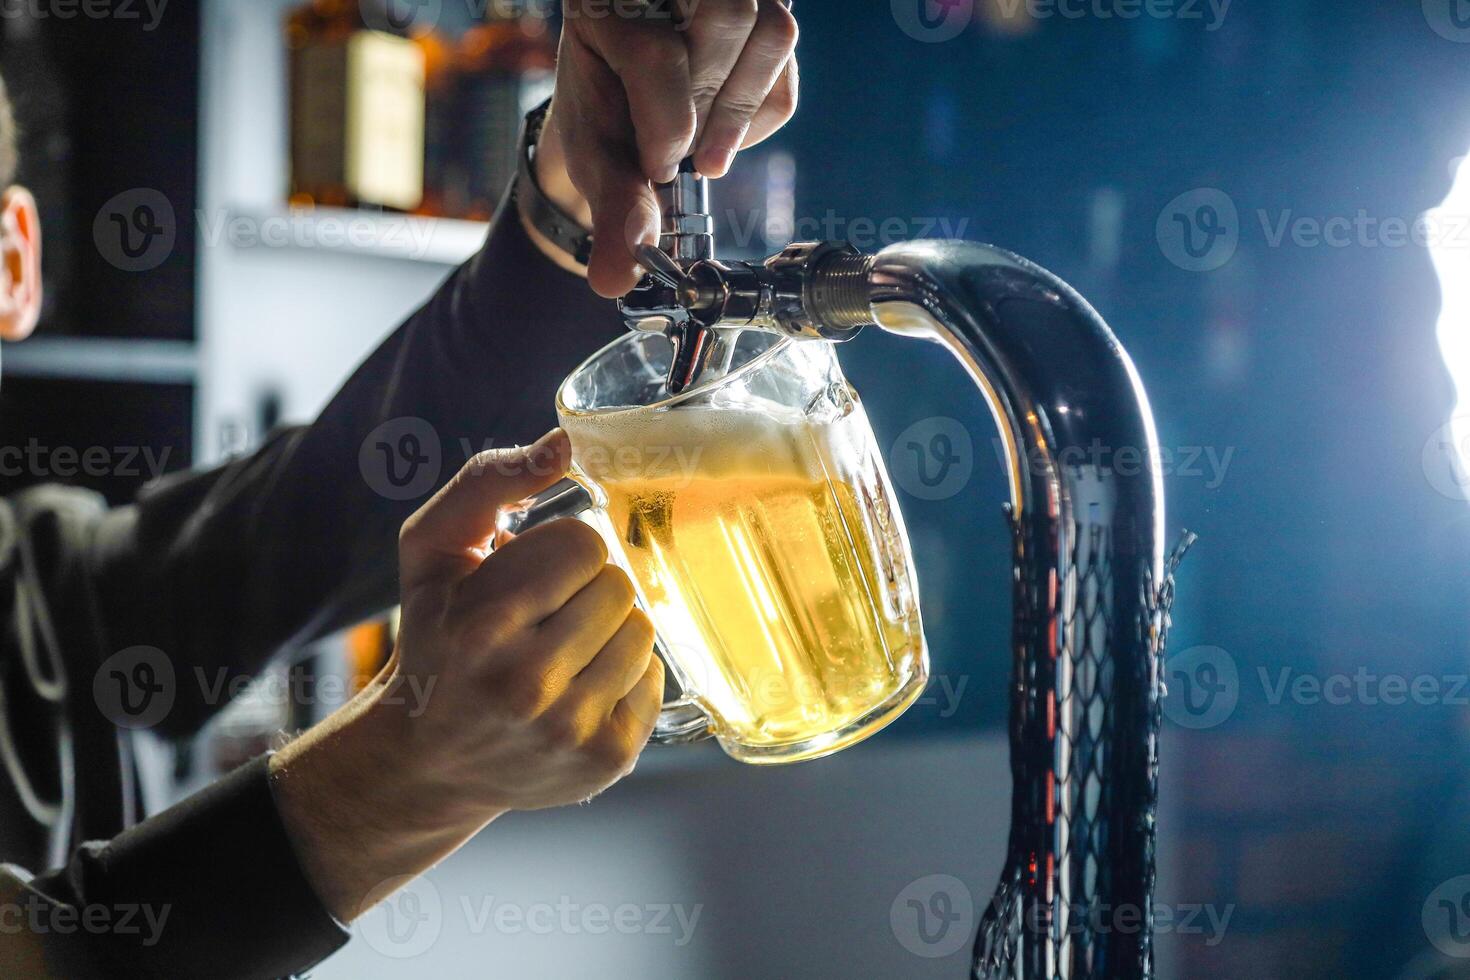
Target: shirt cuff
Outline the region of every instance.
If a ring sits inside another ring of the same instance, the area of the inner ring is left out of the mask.
[[[308,881],[279,816],[269,783],[268,756],[261,756],[184,801],[106,842],[87,844],[77,851],[66,873],[80,902],[93,906],[134,906],[150,912],[158,928],[135,934],[109,933],[99,947],[104,956],[128,976],[276,978],[302,973],[342,947],[350,939],[347,929],[330,915]]]

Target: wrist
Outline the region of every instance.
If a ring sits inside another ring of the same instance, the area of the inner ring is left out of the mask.
[[[416,876],[446,857],[503,811],[487,811],[460,800],[452,787],[432,779],[432,768],[412,753],[406,727],[413,722],[400,700],[387,696],[388,685],[378,681],[348,704],[273,755],[270,770],[276,806],[308,879],[327,909],[340,921],[350,922],[384,897],[382,886],[388,880]]]
[[[567,169],[565,149],[554,114],[548,114],[537,141],[533,164],[533,172],[538,185],[547,198],[567,215],[577,221],[585,231],[591,229],[592,217],[589,203],[574,185]]]
[[[553,116],[548,114],[542,124],[532,157],[530,174],[542,196],[564,215],[574,220],[584,232],[591,228],[592,218],[589,204],[573,183],[566,166],[565,148]],[[521,223],[531,240],[541,252],[566,271],[585,276],[586,266],[545,234],[522,211]]]

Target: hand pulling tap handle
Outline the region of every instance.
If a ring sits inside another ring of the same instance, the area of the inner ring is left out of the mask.
[[[685,265],[714,257],[713,221],[709,213],[708,179],[695,170],[693,160],[691,156],[682,161],[674,180],[656,187],[661,213],[661,230],[659,247],[677,263]]]
[[[684,158],[673,181],[656,186],[660,212],[660,236],[658,248],[643,243],[635,248],[635,254],[656,286],[641,285],[620,304],[630,323],[656,323],[670,342],[673,350],[667,386],[675,395],[694,384],[715,345],[709,324],[688,311],[698,301],[687,271],[696,264],[714,258],[713,220],[708,212],[708,180],[695,170],[692,158]]]

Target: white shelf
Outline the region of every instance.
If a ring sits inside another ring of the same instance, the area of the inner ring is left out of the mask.
[[[6,375],[20,377],[82,379],[100,381],[159,383],[194,383],[199,368],[196,347],[189,341],[113,338],[38,336],[20,343],[4,345],[3,366]]]
[[[205,245],[224,244],[251,250],[321,251],[447,266],[459,265],[480,250],[488,231],[488,223],[481,222],[334,208],[302,210],[283,208],[276,210],[231,209],[225,220],[214,225],[202,219],[200,230]]]

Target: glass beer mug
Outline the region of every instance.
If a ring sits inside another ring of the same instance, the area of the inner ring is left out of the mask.
[[[887,725],[916,700],[927,683],[928,662],[907,535],[869,421],[828,342],[796,342],[749,330],[722,342],[714,357],[726,370],[707,369],[704,382],[674,397],[664,388],[672,349],[656,332],[630,332],[591,357],[562,384],[556,401],[560,423],[569,435],[574,459],[570,479],[500,515],[500,531],[514,533],[551,519],[576,515],[600,530],[613,560],[627,571],[656,629],[659,650],[684,696],[664,706],[654,739],[675,742],[712,733],[731,757],[749,763],[783,763],[818,758],[860,741]]]

